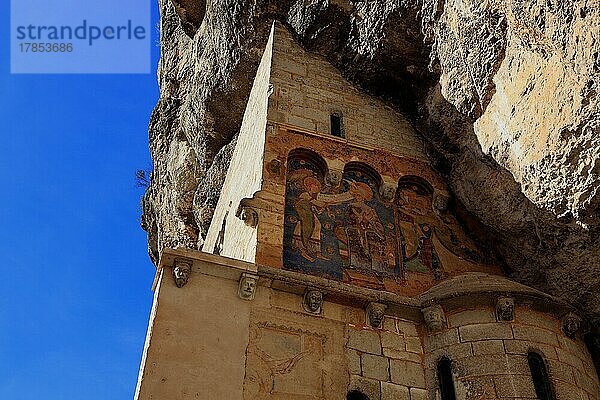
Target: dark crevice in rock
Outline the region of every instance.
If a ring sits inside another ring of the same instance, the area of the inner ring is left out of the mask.
[[[176,12],[179,17],[182,29],[191,38],[193,38],[203,21],[206,11],[206,0],[172,0]]]

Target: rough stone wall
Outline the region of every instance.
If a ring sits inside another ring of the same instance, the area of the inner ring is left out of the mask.
[[[536,1],[417,0],[345,1],[258,1],[254,0],[180,1],[161,0],[161,59],[158,73],[161,95],[150,122],[150,148],[154,163],[151,185],[145,197],[143,225],[148,232],[150,253],[155,263],[162,247],[200,248],[206,234],[231,155],[251,85],[273,18],[286,23],[302,46],[323,55],[359,87],[404,110],[427,145],[431,161],[448,179],[454,194],[486,227],[505,266],[516,279],[568,300],[597,320],[600,315],[600,271],[598,170],[599,82],[600,67],[599,42],[600,6],[594,0]]]
[[[426,336],[424,342],[425,360],[427,385],[433,392],[437,386],[436,364],[442,356],[446,356],[452,360],[457,385],[457,397],[467,399],[494,398],[536,398],[535,392],[527,359],[527,351],[534,350],[542,355],[546,362],[552,386],[557,399],[598,399],[600,388],[594,365],[580,337],[575,340],[567,338],[560,328],[560,321],[542,313],[520,306],[515,308],[515,320],[511,322],[497,322],[492,308],[474,306],[470,309],[452,311],[447,318],[448,328],[441,332]]]
[[[344,79],[340,73],[321,56],[308,53],[294,40],[291,35],[279,22],[276,27],[273,53],[273,69],[271,81],[274,86],[274,93],[270,98],[268,120],[274,125],[287,125],[296,129],[330,135],[330,116],[333,112],[342,114],[344,136],[349,143],[361,145],[367,148],[382,149],[396,155],[403,155],[426,160],[422,142],[406,118],[383,101],[363,93]]]

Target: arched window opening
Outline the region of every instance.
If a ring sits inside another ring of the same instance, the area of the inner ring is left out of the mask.
[[[587,348],[591,355],[598,375],[600,376],[600,334],[593,332],[588,332],[584,337],[584,341],[587,347]]]
[[[337,137],[344,138],[345,136],[343,126],[343,118],[342,113],[338,112],[337,112],[330,114],[330,131],[332,135]]]
[[[453,379],[451,362],[448,358],[444,358],[440,359],[437,366],[437,371],[439,387],[440,388],[441,400],[456,400],[456,397]]]
[[[534,351],[528,351],[528,362],[534,385],[536,395],[539,400],[554,400],[546,365],[541,355]]]
[[[363,393],[357,390],[353,390],[347,393],[346,400],[369,400],[369,397]]]

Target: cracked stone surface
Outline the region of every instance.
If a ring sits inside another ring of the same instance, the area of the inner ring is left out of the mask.
[[[497,256],[512,278],[566,300],[598,322],[600,316],[600,4],[594,0],[388,0],[359,1],[323,0],[160,0],[162,57],[157,71],[161,94],[149,124],[150,148],[154,163],[150,186],[144,198],[142,227],[148,232],[150,257],[156,262],[161,247],[197,249],[201,245],[219,195],[258,63],[273,19],[283,22],[306,49],[324,56],[358,87],[400,109],[411,121],[426,143],[432,164],[447,179],[455,197],[484,224],[484,235],[497,249]]]

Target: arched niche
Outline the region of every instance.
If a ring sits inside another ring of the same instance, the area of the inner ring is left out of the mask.
[[[301,169],[303,164],[304,165],[314,171],[316,175],[323,178],[328,170],[327,163],[319,154],[312,150],[303,148],[298,148],[290,151],[287,157],[287,168],[289,173],[290,168],[293,170]]]
[[[396,198],[398,199],[401,189],[410,189],[418,193],[419,195],[433,197],[434,190],[431,184],[426,180],[418,176],[412,175],[407,175],[402,177],[398,181],[398,192]]]
[[[351,161],[344,165],[344,177],[346,180],[348,176],[357,177],[357,176],[361,177],[361,181],[363,181],[371,186],[374,192],[374,195],[378,195],[380,189],[383,181],[381,175],[373,168],[367,164],[360,162]]]

